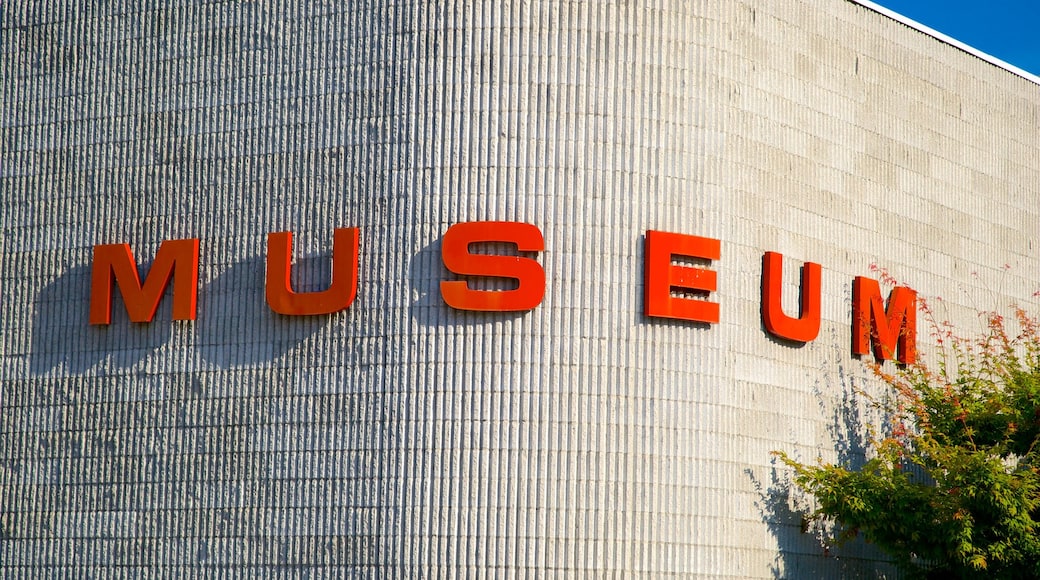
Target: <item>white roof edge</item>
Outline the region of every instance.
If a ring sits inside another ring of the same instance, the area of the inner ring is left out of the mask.
[[[886,16],[959,49],[1034,83],[1040,85],[1040,76],[1035,75],[979,50],[909,18],[868,0],[849,0],[849,1],[863,6]]]

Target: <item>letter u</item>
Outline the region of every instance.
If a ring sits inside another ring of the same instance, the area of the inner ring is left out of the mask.
[[[798,342],[809,342],[817,337],[821,322],[821,266],[808,261],[803,265],[801,281],[801,311],[798,319],[785,315],[781,307],[782,265],[783,255],[773,252],[766,252],[763,258],[762,309],[763,324],[768,332],[776,336]]]
[[[294,316],[328,314],[343,310],[350,306],[356,297],[358,274],[359,228],[337,228],[334,232],[332,256],[332,281],[327,291],[298,293],[291,289],[292,232],[277,232],[268,234],[266,286],[266,300],[271,309],[280,314]]]

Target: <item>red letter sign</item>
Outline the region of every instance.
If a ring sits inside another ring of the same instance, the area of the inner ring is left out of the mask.
[[[456,274],[470,276],[479,276],[516,279],[520,285],[515,289],[502,291],[469,289],[465,281],[441,281],[441,291],[444,302],[455,309],[481,311],[523,311],[533,309],[541,302],[545,289],[545,273],[538,262],[528,257],[473,254],[469,252],[469,244],[485,242],[514,243],[520,252],[540,252],[545,248],[542,233],[535,225],[517,222],[469,222],[452,225],[446,232],[442,241],[442,259],[447,269]]]
[[[334,232],[332,259],[332,282],[327,290],[319,292],[295,293],[291,287],[291,268],[292,232],[269,233],[268,238],[266,289],[266,300],[273,311],[285,315],[313,315],[333,313],[345,309],[354,301],[357,292],[359,241],[359,228],[336,228]]]
[[[807,262],[803,265],[801,287],[801,310],[799,318],[793,318],[784,314],[781,304],[782,270],[783,255],[773,252],[766,252],[763,258],[762,311],[763,322],[767,331],[776,336],[798,342],[809,342],[817,337],[821,321],[821,268],[819,264]]]
[[[672,296],[671,289],[709,293],[717,290],[717,273],[711,270],[672,264],[672,256],[682,256],[717,261],[720,257],[720,240],[651,230],[646,232],[645,251],[645,282],[644,310],[647,316],[679,319],[716,324],[719,320],[719,305],[709,301]]]
[[[858,355],[868,354],[870,342],[873,342],[875,358],[879,360],[892,359],[898,350],[898,361],[905,364],[912,364],[916,359],[916,292],[906,287],[896,287],[891,292],[886,310],[881,297],[879,285],[876,280],[856,276],[853,287],[853,323],[852,334],[853,352]]]
[[[198,239],[166,240],[160,246],[155,259],[142,286],[130,247],[126,243],[94,246],[89,323],[94,324],[111,324],[113,278],[120,289],[130,320],[134,322],[148,322],[153,319],[163,293],[172,276],[174,283],[172,317],[178,320],[195,320],[196,313],[199,243]]]

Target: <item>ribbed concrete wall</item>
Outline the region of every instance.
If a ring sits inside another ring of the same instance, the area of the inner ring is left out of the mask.
[[[1031,303],[1040,281],[1037,241],[1040,150],[1039,87],[853,3],[782,0],[765,6],[735,1],[608,3],[510,2],[340,5],[304,2],[94,4],[16,1],[3,6],[0,286],[0,563],[5,577],[182,577],[501,576],[874,577],[876,552],[857,544],[829,558],[811,535],[802,534],[769,452],[780,447],[803,457],[855,457],[870,413],[852,391],[876,388],[850,350],[850,281],[877,264],[923,294],[946,298],[948,316],[968,328],[974,309]],[[516,220],[536,224],[545,235],[546,296],[538,308],[522,314],[462,313],[440,299],[440,241],[448,225],[472,220]],[[92,246],[128,242],[143,263],[165,239],[201,238],[198,320],[172,322],[168,296],[151,324],[130,324],[118,300],[110,327],[87,325]],[[720,325],[706,326],[645,318],[642,312],[643,235],[648,228],[718,238]],[[325,288],[332,228],[361,227],[359,298],[345,313],[305,319],[276,316],[263,302],[266,233],[295,231],[298,290]],[[768,249],[786,254],[787,308],[796,308],[795,267],[804,260],[823,264],[823,331],[802,349],[770,339],[759,321],[761,257]]]

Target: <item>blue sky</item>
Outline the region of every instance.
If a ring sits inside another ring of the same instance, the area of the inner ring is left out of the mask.
[[[1029,72],[1040,75],[1040,0],[904,0],[871,0],[878,4]]]

